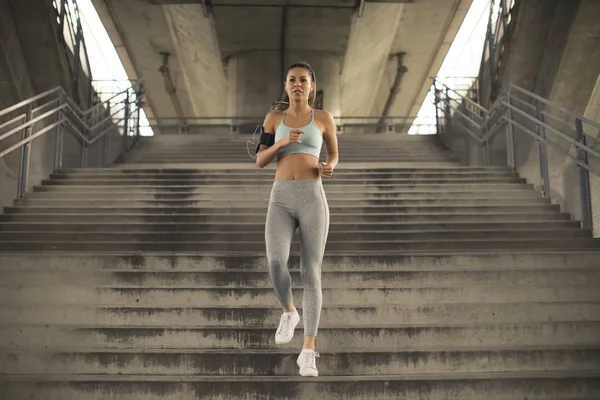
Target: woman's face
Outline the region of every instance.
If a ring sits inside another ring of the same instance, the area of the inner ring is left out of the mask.
[[[308,100],[311,90],[313,90],[314,82],[312,82],[309,71],[303,68],[294,68],[288,71],[286,83],[286,90],[291,101],[292,100]]]

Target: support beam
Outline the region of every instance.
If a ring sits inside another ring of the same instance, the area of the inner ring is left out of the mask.
[[[352,24],[342,75],[342,115],[348,116],[359,115],[367,115],[371,112],[373,103],[388,60],[391,49],[401,18],[404,6],[400,4],[375,4],[367,3],[364,8],[364,14],[361,18],[355,17]]]

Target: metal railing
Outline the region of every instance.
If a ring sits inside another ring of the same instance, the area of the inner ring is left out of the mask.
[[[497,98],[499,87],[499,71],[502,61],[509,25],[511,23],[513,10],[516,4],[516,0],[491,0],[490,7],[489,17],[480,68],[479,82],[489,82],[490,98],[492,102]]]
[[[12,165],[17,173],[16,198],[22,198],[28,189],[32,147],[36,141],[45,137],[53,141],[44,141],[41,147],[36,149],[40,154],[35,159],[36,165],[51,156],[51,162],[43,167],[41,173],[47,175],[63,168],[64,156],[68,155],[69,167],[88,167],[90,155],[94,157],[94,166],[105,167],[134,145],[139,135],[139,123],[143,94],[141,82],[124,90],[114,93],[105,100],[82,112],[62,88],[56,88],[19,103],[0,112],[0,162],[12,157]],[[21,152],[18,161],[13,158],[17,151]],[[12,188],[2,187],[2,192],[8,193]]]
[[[162,134],[188,134],[205,133],[209,130],[215,129],[235,135],[240,134],[252,134],[258,126],[263,124],[265,115],[260,116],[224,116],[202,117],[172,117],[148,118],[149,125],[153,130]],[[378,116],[334,116],[336,123],[336,128],[339,134],[367,133],[371,134],[376,133],[396,134],[407,133],[410,129],[413,134],[435,134],[435,119],[418,118],[414,116],[388,116],[384,117]]]
[[[75,102],[86,108],[92,104],[94,92],[90,83],[93,78],[84,35],[83,30],[80,11],[76,0],[53,0],[53,5],[57,15],[58,25],[63,37],[63,43],[71,53],[72,59],[70,65],[71,91],[70,96]],[[79,90],[84,92],[80,94]],[[83,81],[83,85],[79,84]]]
[[[600,151],[600,139],[596,136],[600,129],[600,124],[515,85],[509,85],[488,110],[442,83],[434,80],[436,113],[438,117],[437,130],[441,141],[462,158],[465,164],[507,165],[514,170],[519,169],[530,175],[528,179],[538,183],[542,196],[554,199],[570,208],[576,209],[581,217],[583,228],[593,228],[592,203],[590,182],[600,177]],[[571,166],[578,170],[578,196],[568,192],[573,184],[572,177],[565,172]],[[562,187],[551,186],[551,174],[561,183]],[[579,204],[574,205],[570,197],[576,197]],[[538,165],[532,165],[532,158]]]

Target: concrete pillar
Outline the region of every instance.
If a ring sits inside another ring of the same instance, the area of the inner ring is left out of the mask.
[[[537,67],[536,83],[533,89],[539,94],[562,107],[580,114],[584,113],[590,101],[593,89],[600,71],[600,27],[595,20],[600,13],[600,2],[591,0],[568,2],[562,1],[557,5],[550,32],[543,48],[545,55],[541,63]],[[547,146],[550,196],[576,219],[582,219],[581,196],[579,174],[579,167],[570,160],[564,153],[570,150],[573,156],[575,151],[566,140],[555,134],[550,130],[546,130],[547,139],[552,145]],[[537,142],[524,132],[517,131],[515,141],[517,166],[521,174],[534,184],[541,184],[539,162],[540,158]],[[548,116],[546,122],[574,138],[575,119],[553,107],[542,109]],[[514,83],[520,84],[530,90],[531,75],[525,80],[510,80]],[[552,116],[570,124],[573,129],[569,131],[568,124],[553,122]],[[531,56],[531,61],[535,66],[535,58]]]
[[[230,83],[228,109],[232,115],[264,117],[273,103],[279,98],[284,86],[281,76],[279,64],[280,56],[278,52],[268,51],[256,51],[254,52],[236,54],[230,57],[227,64],[229,85]],[[312,52],[289,51],[285,55],[285,68],[300,61],[308,62],[315,72],[317,83],[317,90],[323,90],[324,100],[324,109],[335,115],[340,115],[340,80],[341,58],[337,56]]]
[[[595,237],[600,237],[600,176],[590,173],[590,184],[592,204],[593,232]],[[599,74],[597,80],[585,112],[584,116],[594,121],[600,121],[600,76]],[[600,171],[600,158],[591,156],[587,159],[591,167],[597,171]],[[587,126],[585,132],[589,135],[598,139],[600,139],[600,130]],[[589,143],[589,144],[595,151],[600,152],[600,143],[595,144]]]

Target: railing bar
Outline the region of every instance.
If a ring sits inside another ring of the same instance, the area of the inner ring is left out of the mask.
[[[6,114],[16,110],[20,108],[30,104],[38,100],[56,92],[62,91],[63,90],[59,87],[52,89],[26,100],[25,100],[10,107],[1,111],[0,112],[0,117]]]
[[[557,146],[552,144],[540,135],[532,131],[528,128],[513,120],[512,124],[518,127],[536,139],[546,144],[559,151],[564,155],[573,160],[576,164],[589,171],[594,173],[600,177],[600,171],[597,171],[586,165],[582,163],[578,160],[570,155],[569,152],[564,149],[560,146]],[[600,154],[590,149],[585,151],[600,158]]]
[[[600,129],[600,124],[565,108],[559,105],[533,93],[510,83],[509,88],[525,94],[549,106],[556,108],[556,109],[565,113],[575,118],[578,118],[587,123],[599,129]]]
[[[600,158],[600,153],[597,153],[588,147],[582,144],[550,126],[543,122],[538,120],[534,117],[527,114],[509,104],[506,105],[506,106],[516,112],[545,128],[548,129],[565,140],[576,146],[581,148],[594,155]]]
[[[535,105],[531,104],[524,100],[514,96],[510,98],[512,99],[512,100],[520,103],[524,106],[531,108],[534,112],[536,109]]]
[[[29,143],[38,137],[53,129],[62,123],[65,120],[60,120],[46,127],[25,139],[8,148],[0,153],[0,159],[6,155],[19,148]]]
[[[6,126],[8,126],[12,124],[21,119],[22,119],[26,118],[26,114],[22,114],[0,125],[0,130],[4,128]]]
[[[0,141],[1,141],[24,129],[29,127],[39,122],[44,119],[48,116],[58,112],[67,106],[66,105],[62,105],[37,117],[2,135],[0,135]]]
[[[32,114],[37,112],[47,107],[56,103],[60,105],[60,100],[58,97],[57,99],[50,101],[44,104],[33,109],[31,110]]]

